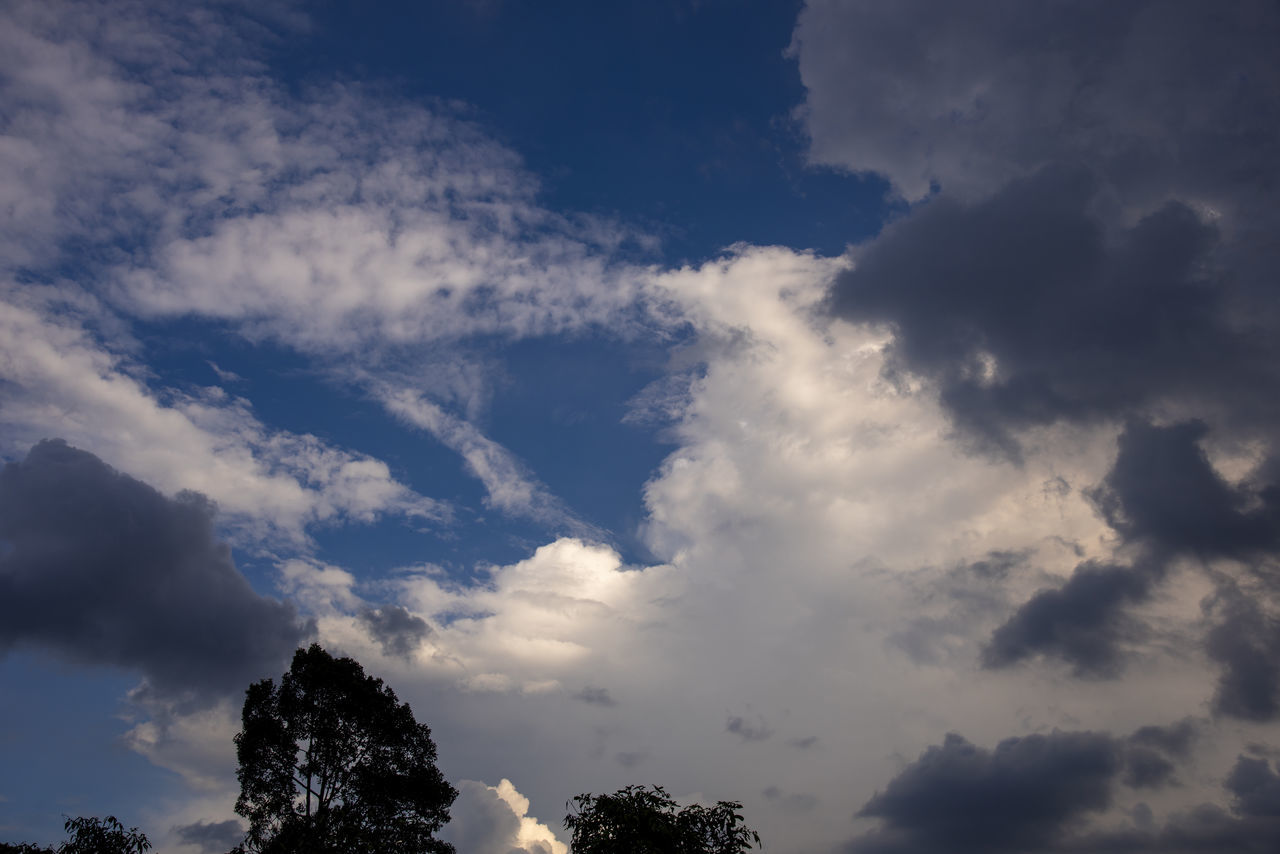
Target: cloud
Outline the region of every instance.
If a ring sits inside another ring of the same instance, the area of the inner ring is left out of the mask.
[[[974,203],[961,203],[944,196],[927,204],[855,252],[857,264],[837,278],[831,293],[831,311],[846,319],[886,324],[891,330],[889,373],[917,375],[932,381],[959,428],[988,447],[1018,454],[1013,432],[1062,420],[1083,422],[1126,415],[1166,402],[1232,408],[1238,418],[1269,424],[1276,414],[1270,403],[1256,400],[1256,388],[1275,386],[1280,366],[1271,333],[1235,315],[1228,275],[1209,263],[1218,239],[1214,228],[1184,204],[1172,201],[1112,234],[1090,208],[1096,203],[1097,181],[1077,168],[1046,168]]]
[[[1122,758],[1113,739],[1103,734],[1088,732],[1056,732],[1003,740],[992,751],[975,746],[956,734],[948,734],[943,743],[928,749],[861,808],[858,815],[882,820],[884,827],[857,840],[848,849],[855,852],[903,852],[945,849],[956,852],[1035,850],[1046,846],[1069,822],[1081,816],[1106,809],[1111,804],[1111,783],[1121,766]]]
[[[1206,641],[1208,656],[1223,668],[1212,701],[1216,713],[1247,720],[1268,721],[1280,717],[1280,620],[1260,601],[1229,585],[1224,585],[1213,605],[1219,620],[1209,632]]]
[[[1162,196],[1168,186],[1181,193],[1202,193],[1218,202],[1225,184],[1236,194],[1260,203],[1277,164],[1267,155],[1278,135],[1268,106],[1278,76],[1269,54],[1280,21],[1273,6],[1243,2],[1224,10],[1193,2],[1136,2],[1117,5],[1037,4],[992,0],[944,10],[922,0],[892,5],[821,0],[805,4],[791,43],[807,93],[800,115],[811,138],[810,156],[817,162],[883,175],[908,200],[924,198],[935,185],[945,191],[978,196],[1052,162],[1086,162],[1096,167],[1131,200]]]
[[[1202,445],[1210,431],[1205,422],[1191,421],[1161,426],[1131,421],[1119,437],[1119,450],[1115,466],[1092,495],[1110,525],[1130,541],[1146,543],[1161,551],[1190,553],[1204,558],[1249,556],[1275,549],[1280,542],[1280,488],[1267,484],[1254,491],[1231,487],[1213,467]]]
[[[726,720],[725,727],[726,732],[739,736],[743,742],[760,741],[766,740],[774,734],[774,730],[763,717],[758,717],[752,722],[741,716],[730,715]]]
[[[0,539],[7,545],[0,557],[1,640],[6,648],[22,645],[47,646],[77,661],[140,670],[154,689],[168,695],[209,698],[240,691],[253,679],[275,671],[308,633],[293,607],[256,594],[232,562],[229,548],[214,537],[212,505],[200,495],[186,492],[170,499],[141,482],[108,467],[96,457],[55,439],[38,443],[23,461],[6,465],[0,475]]]
[[[457,785],[459,796],[451,807],[451,820],[441,833],[441,838],[451,843],[460,851],[470,854],[568,854],[568,849],[547,826],[528,814],[529,801],[515,789],[509,780],[503,779],[496,787],[470,780],[460,781]]]
[[[308,526],[343,520],[370,522],[388,513],[441,521],[450,508],[414,492],[394,477],[386,463],[367,455],[337,448],[313,436],[269,429],[257,418],[248,402],[215,388],[185,391],[168,387],[154,390],[138,378],[147,372],[128,355],[128,341],[116,351],[95,339],[89,322],[50,300],[22,292],[8,294],[0,287],[0,378],[6,382],[6,393],[0,401],[0,416],[11,449],[24,448],[53,431],[167,491],[195,490],[216,501],[225,521],[251,537],[306,541]]]
[[[806,793],[785,793],[775,786],[768,786],[762,792],[764,798],[782,810],[794,813],[806,813],[811,811],[819,804],[819,799],[814,795]]]
[[[244,840],[245,830],[242,824],[236,820],[226,820],[219,822],[200,822],[173,828],[173,832],[181,843],[196,846],[205,854],[220,854],[233,848]]]
[[[607,689],[590,686],[586,686],[580,691],[574,694],[574,698],[590,705],[596,705],[604,707],[616,707],[618,704]]]
[[[1054,656],[1071,663],[1077,676],[1116,676],[1120,668],[1122,643],[1141,637],[1141,626],[1124,613],[1123,606],[1145,600],[1154,581],[1150,571],[1127,566],[1086,563],[1078,566],[1069,580],[1060,588],[1041,591],[1019,608],[1011,618],[994,632],[983,652],[983,665],[990,668],[1006,667],[1036,655]]]
[[[378,383],[375,394],[390,414],[428,432],[462,457],[467,468],[485,487],[488,504],[506,514],[525,517],[574,534],[602,540],[604,536],[601,531],[581,521],[529,471],[527,467],[508,450],[482,434],[474,425],[449,413],[414,390]]]
[[[423,620],[399,606],[389,605],[377,609],[367,608],[360,612],[360,618],[373,637],[380,645],[385,655],[410,656],[431,632],[430,626]]]
[[[1070,851],[1185,852],[1212,850],[1264,851],[1272,844],[1280,815],[1280,778],[1265,760],[1240,756],[1224,784],[1233,797],[1232,814],[1209,802],[1171,813],[1165,825],[1156,828],[1147,807],[1144,820],[1132,829],[1091,829],[1089,820],[1099,818],[1116,802],[1116,782],[1140,789],[1169,784],[1172,766],[1151,747],[1134,746],[1142,742],[1181,746],[1185,729],[1179,724],[1173,728],[1141,729],[1125,740],[1094,732],[1061,732],[1004,739],[992,751],[973,745],[957,734],[949,734],[941,745],[931,746],[864,805],[858,815],[880,820],[881,826],[850,841],[844,851],[891,854],[943,850],[1045,854]]]
[[[318,369],[373,393],[398,376],[442,373],[455,358],[449,346],[480,335],[504,340],[602,327],[621,333],[664,328],[670,321],[643,286],[646,270],[612,259],[620,245],[644,238],[602,219],[556,215],[536,203],[537,183],[517,157],[465,118],[458,104],[399,101],[351,86],[318,87],[300,97],[264,75],[263,42],[302,24],[286,13],[250,25],[239,8],[170,10],[150,4],[56,5],[19,3],[5,10],[12,117],[3,130],[0,158],[13,180],[0,188],[17,242],[0,266],[14,278],[0,287],[16,304],[28,281],[39,281],[66,299],[95,302],[80,324],[59,320],[48,306],[33,310],[31,337],[56,330],[63,339],[103,324],[127,330],[131,320],[215,322],[255,342],[272,341],[307,355]],[[440,518],[445,508],[397,484],[383,464],[359,454],[334,455],[313,437],[259,436],[225,410],[249,406],[240,400],[233,406],[203,406],[209,436],[186,436],[188,447],[227,443],[261,468],[282,470],[328,490],[311,508],[292,508],[291,534],[313,521],[347,515],[366,521],[387,510]],[[21,406],[8,406],[10,422],[48,433],[55,406],[90,421],[103,410],[125,429],[97,432],[132,437],[153,407],[171,422],[180,421],[123,378],[83,374],[81,353],[46,359],[34,370],[28,348],[16,346],[6,379],[18,384]],[[430,424],[396,412],[461,454],[499,511],[530,517],[568,533],[602,539],[602,533],[579,521],[508,452],[443,406],[448,394],[438,401],[420,401],[415,414],[435,408]],[[77,255],[75,281],[62,279],[67,241],[101,249]],[[111,460],[161,480],[134,463],[147,442],[125,446]],[[226,451],[210,466],[198,457],[184,467],[207,479],[232,460]],[[238,490],[185,482],[232,508]],[[276,502],[288,500],[286,484],[272,483]],[[28,211],[32,200],[48,200],[48,210]],[[115,360],[106,353],[89,353],[100,365]],[[106,455],[84,435],[71,438]]]

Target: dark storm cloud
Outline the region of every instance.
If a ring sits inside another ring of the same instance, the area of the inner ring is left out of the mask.
[[[854,268],[839,276],[830,295],[830,310],[847,319],[888,324],[894,331],[886,370],[931,377],[959,429],[985,446],[1016,455],[1018,448],[1011,430],[1063,420],[1086,421],[1131,412],[1161,400],[1191,398],[1245,409],[1271,411],[1273,403],[1257,399],[1258,388],[1275,387],[1274,350],[1265,331],[1247,328],[1233,316],[1222,278],[1208,263],[1217,243],[1216,230],[1184,205],[1173,201],[1112,236],[1091,211],[1099,191],[1096,177],[1082,168],[1051,167],[1011,184],[988,199],[967,205],[944,197],[930,202],[863,249]]]
[[[1280,774],[1276,773],[1266,759],[1241,756],[1225,782],[1225,786],[1235,797],[1234,808],[1240,815],[1249,816],[1280,817]]]
[[[172,499],[57,439],[36,444],[24,461],[5,465],[0,481],[0,650],[26,644],[46,646],[81,662],[140,669],[157,692],[208,697],[241,691],[252,679],[275,671],[306,634],[291,606],[257,595],[235,567],[228,547],[214,538],[212,505],[202,496],[186,492]]]
[[[1087,830],[1087,821],[1111,808],[1118,784],[1141,789],[1173,784],[1171,755],[1182,755],[1193,736],[1195,725],[1186,721],[1169,727],[1144,727],[1125,739],[1097,732],[1060,732],[1006,739],[989,751],[950,733],[941,745],[932,746],[865,804],[858,816],[879,819],[882,826],[850,841],[844,850],[850,854],[969,854],[1038,854],[1114,852],[1118,854],[1238,851],[1253,852],[1273,851],[1280,832],[1280,778],[1265,760],[1241,757],[1225,782],[1232,812],[1208,803],[1171,816],[1164,826],[1156,828],[1150,809],[1139,803],[1133,828],[1100,832]]]
[[[244,840],[245,831],[242,825],[236,819],[212,823],[199,822],[174,828],[174,832],[181,843],[199,847],[204,854],[221,854],[232,849]]]
[[[1267,0],[1243,0],[1224,4],[1185,0],[1131,0],[1123,3],[986,0],[954,4],[907,0],[887,4],[870,0],[813,0],[801,14],[792,43],[808,95],[802,115],[811,136],[811,155],[822,162],[885,175],[910,199],[921,198],[933,185],[971,198],[1053,162],[1086,163],[1104,176],[1125,203],[1142,207],[1175,194],[1197,197],[1246,213],[1274,215],[1268,197],[1275,187],[1280,69],[1274,61],[1274,46],[1280,39],[1280,8]]]
[[[1071,662],[1077,675],[1113,676],[1119,673],[1124,643],[1140,635],[1141,628],[1126,610],[1147,598],[1163,577],[1167,560],[1181,554],[1208,560],[1222,557],[1250,560],[1253,574],[1263,580],[1263,597],[1275,586],[1267,559],[1280,543],[1280,488],[1268,482],[1255,482],[1247,488],[1231,486],[1214,470],[1201,444],[1210,432],[1205,422],[1191,421],[1161,426],[1131,418],[1119,437],[1117,459],[1100,485],[1086,491],[1108,524],[1142,554],[1131,566],[1082,563],[1062,588],[1039,592],[994,633],[983,655],[986,667],[1004,667],[1040,654]],[[1280,670],[1272,661],[1280,650],[1280,631],[1256,604],[1224,589],[1218,599],[1234,616],[1212,630],[1207,639],[1208,654],[1225,668],[1214,706],[1219,713],[1260,720],[1273,717],[1278,713],[1277,686]]]
[[[424,620],[410,613],[402,607],[391,605],[376,609],[366,609],[360,613],[360,620],[366,627],[373,638],[379,642],[384,654],[408,657],[414,652],[425,638],[431,634],[431,628]]]
[[[1228,585],[1219,591],[1217,606],[1219,621],[1209,632],[1206,643],[1207,654],[1223,668],[1212,700],[1215,713],[1248,720],[1267,721],[1280,716],[1280,621],[1266,612],[1255,600]]]
[[[1056,657],[1070,663],[1078,676],[1107,677],[1116,675],[1120,667],[1123,643],[1139,635],[1142,629],[1124,613],[1124,606],[1147,598],[1155,574],[1150,569],[1089,562],[1078,566],[1069,580],[1060,588],[1041,591],[1020,607],[1010,619],[995,631],[983,652],[983,665],[989,668],[1007,667],[1037,655]]]
[[[1126,739],[1124,783],[1131,788],[1140,789],[1145,788],[1156,789],[1177,783],[1175,776],[1176,762],[1188,759],[1191,746],[1198,733],[1197,725],[1193,720],[1187,719],[1169,726],[1150,725],[1139,728]]]
[[[932,746],[864,805],[858,815],[882,820],[882,828],[853,841],[847,850],[858,854],[900,852],[972,852],[1029,851],[1046,847],[1072,821],[1110,806],[1112,783],[1123,766],[1121,746],[1108,735],[1089,732],[1056,733],[1005,739],[991,751],[974,745],[955,733],[947,735],[942,745]]]
[[[1146,543],[1162,551],[1192,553],[1205,557],[1242,556],[1275,548],[1280,539],[1280,489],[1270,483],[1251,493],[1233,488],[1216,473],[1200,443],[1210,431],[1200,420],[1159,427],[1133,420],[1120,436],[1118,459],[1100,487],[1090,493],[1109,524],[1130,541]]]

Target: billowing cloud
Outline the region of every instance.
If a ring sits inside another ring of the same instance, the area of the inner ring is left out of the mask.
[[[442,833],[442,838],[452,843],[461,852],[477,854],[568,854],[568,849],[547,826],[528,814],[529,801],[517,791],[509,780],[503,779],[498,786],[490,786],[466,779],[458,784],[459,796],[451,807],[451,820]]]
[[[1247,557],[1274,550],[1280,543],[1280,487],[1264,483],[1252,489],[1231,486],[1213,467],[1202,444],[1211,431],[1204,422],[1194,421],[1159,426],[1139,422],[1128,424],[1120,437],[1116,465],[1093,495],[1111,526],[1127,539],[1167,552],[1184,552],[1203,557]]]
[[[274,672],[308,633],[292,606],[258,595],[234,566],[227,546],[215,537],[211,503],[193,492],[169,498],[141,482],[110,468],[93,455],[51,439],[35,446],[23,461],[6,465],[0,475],[0,583],[0,638],[7,649],[21,645],[45,646],[78,661],[139,670],[155,689],[168,695],[210,697],[239,691],[253,679]]]
[[[1226,274],[1207,263],[1217,243],[1215,229],[1187,206],[1172,201],[1112,235],[1094,212],[1098,184],[1088,173],[1074,168],[1047,168],[972,204],[943,197],[927,204],[856,253],[857,265],[836,279],[830,306],[839,317],[887,324],[893,331],[888,370],[929,378],[960,428],[987,445],[1018,453],[1011,431],[1060,421],[1089,421],[1171,404],[1232,408],[1237,417],[1268,424],[1276,414],[1270,402],[1256,399],[1255,389],[1277,384],[1280,362],[1270,331],[1235,313]]]

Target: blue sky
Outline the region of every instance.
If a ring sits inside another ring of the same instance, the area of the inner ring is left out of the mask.
[[[734,2],[349,4],[13,1],[0,6],[0,408],[0,840],[55,841],[65,814],[116,814],[173,854],[224,852],[239,834],[233,742],[244,686],[283,671],[294,647],[315,639],[384,678],[434,731],[443,772],[461,791],[447,835],[472,854],[562,854],[564,802],[577,793],[659,782],[683,801],[739,800],[769,849],[803,852],[1269,850],[1279,832],[1280,633],[1276,258],[1277,14],[1273,4]]]

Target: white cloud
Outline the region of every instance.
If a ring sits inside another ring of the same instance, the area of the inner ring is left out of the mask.
[[[472,424],[448,412],[416,391],[379,382],[375,384],[375,395],[390,414],[428,433],[462,457],[467,468],[484,486],[490,506],[510,515],[524,516],[554,527],[564,526],[573,532],[601,538],[601,532],[574,517],[571,511],[555,496],[509,451],[484,435]]]
[[[0,376],[10,387],[0,404],[0,421],[6,426],[7,453],[17,455],[40,438],[56,435],[168,493],[189,488],[215,499],[230,524],[260,536],[281,535],[301,541],[309,525],[340,520],[368,521],[387,513],[441,519],[448,510],[443,504],[418,495],[394,478],[384,461],[333,447],[312,436],[271,430],[258,420],[246,402],[213,387],[195,394],[163,389],[164,401],[139,378],[140,368],[126,357],[106,349],[72,318],[60,319],[44,307],[0,299]]]
[[[1108,684],[1062,685],[1051,670],[991,672],[979,668],[978,649],[1009,606],[1072,569],[1080,555],[1110,557],[1114,544],[1081,489],[1099,481],[1115,454],[1113,428],[1047,431],[1031,436],[1022,467],[966,455],[951,441],[946,416],[928,389],[897,388],[880,377],[886,331],[819,321],[811,311],[839,263],[774,249],[744,249],[720,262],[663,275],[658,283],[687,307],[707,342],[707,365],[671,435],[680,443],[646,488],[650,545],[667,563],[642,569],[625,567],[613,551],[566,538],[542,547],[526,560],[492,570],[487,584],[459,588],[428,572],[404,580],[400,601],[434,628],[416,663],[398,673],[417,709],[426,709],[453,763],[484,763],[497,752],[538,804],[554,804],[581,790],[605,791],[658,776],[675,793],[745,801],[748,819],[770,843],[809,852],[849,834],[848,815],[911,756],[952,729],[983,743],[1041,727],[1124,729],[1196,712],[1213,685],[1205,667],[1188,665],[1176,647],[1143,649],[1144,665],[1126,677],[1123,701]],[[953,607],[948,571],[994,552],[1020,553],[990,603],[946,624]],[[924,613],[945,623],[937,665],[916,664],[892,638]],[[725,729],[735,715],[771,738],[744,739]],[[572,698],[587,686],[606,689],[615,704],[589,704]],[[1197,619],[1194,608],[1167,615],[1167,628],[1186,631]],[[563,690],[543,695],[521,695],[520,685],[554,679]]]
[[[504,778],[497,786],[489,786],[476,781],[464,780],[458,784],[459,796],[451,810],[452,819],[442,836],[459,850],[474,854],[568,854],[568,849],[547,826],[528,814],[529,800],[518,792],[510,781]]]

